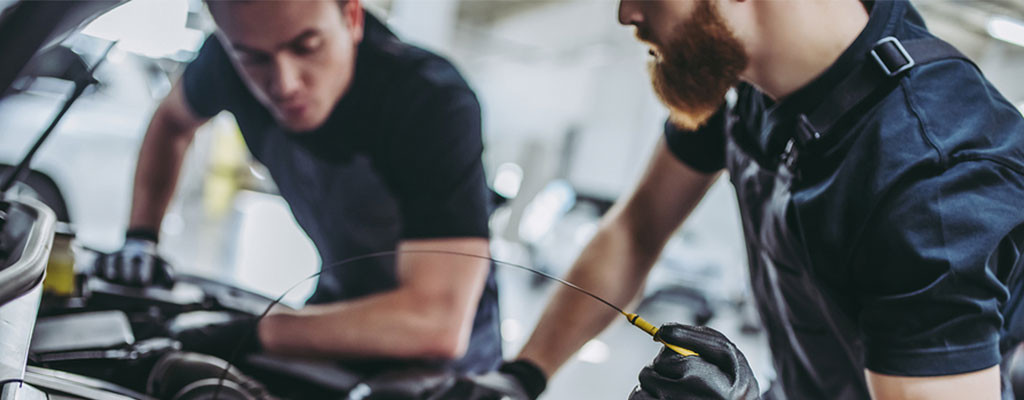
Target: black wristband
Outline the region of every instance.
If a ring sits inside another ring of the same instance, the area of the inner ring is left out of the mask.
[[[158,240],[158,234],[156,230],[148,228],[132,228],[127,231],[125,235],[126,239],[143,239],[151,241],[157,244]]]
[[[531,399],[536,399],[545,390],[547,382],[547,378],[541,369],[531,361],[522,359],[511,362],[503,363],[498,369],[499,372],[505,373],[510,375],[517,379],[522,386],[524,390]]]

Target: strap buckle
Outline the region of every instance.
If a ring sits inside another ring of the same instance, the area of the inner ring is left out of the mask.
[[[794,135],[798,145],[802,147],[821,139],[823,135],[810,121],[806,114],[801,113],[797,117]]]
[[[869,53],[887,76],[893,77],[915,66],[916,63],[899,40],[891,35],[878,41]],[[904,60],[896,60],[892,59],[897,55],[901,56]],[[897,64],[902,61],[904,64]]]

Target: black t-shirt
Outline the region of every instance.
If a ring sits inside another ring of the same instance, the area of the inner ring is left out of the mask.
[[[456,237],[489,237],[488,222],[490,203],[481,159],[482,149],[480,107],[473,92],[452,65],[443,58],[398,40],[384,25],[367,12],[364,38],[358,48],[354,80],[323,126],[311,132],[297,133],[284,131],[244,85],[216,36],[209,37],[182,77],[186,100],[195,113],[206,118],[226,109],[234,115],[250,152],[268,169],[295,218],[317,247],[324,269],[310,303],[323,303],[360,297],[397,287],[394,257],[375,258],[337,267],[332,265],[347,258],[395,249],[399,240]],[[500,360],[500,340],[498,336],[496,288],[492,272],[479,307],[468,355],[454,366],[461,371],[490,369]]]
[[[789,174],[780,160],[799,114],[811,112],[854,67],[868,61],[868,51],[881,38],[892,35],[902,40],[931,37],[918,13],[905,1],[873,2],[868,26],[835,64],[808,85],[776,104],[751,85],[740,84],[736,103],[724,106],[708,124],[695,132],[682,131],[666,123],[666,143],[677,158],[698,171],[711,172],[727,169],[740,198],[751,263],[752,282],[770,336],[781,387],[793,398],[855,398],[867,395],[862,382],[857,383],[860,368],[898,376],[932,376],[964,373],[993,366],[1024,337],[1024,286],[1021,279],[1024,241],[1024,117],[969,63],[962,60],[945,60],[915,67],[893,83],[894,87],[847,114],[821,142],[799,153],[791,186],[783,189],[779,176]],[[823,298],[837,306],[832,316],[841,333],[826,324],[816,303]],[[809,281],[825,295],[820,298],[799,295]],[[805,348],[810,367],[788,350]],[[783,264],[790,254],[809,270]],[[853,368],[835,366],[846,361],[850,350]],[[784,243],[791,246],[763,249],[766,243]],[[818,383],[809,378],[818,372]]]

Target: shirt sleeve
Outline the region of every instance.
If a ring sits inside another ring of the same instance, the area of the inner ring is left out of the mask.
[[[472,90],[462,88],[441,90],[423,90],[404,117],[406,128],[401,131],[402,135],[391,146],[394,150],[390,162],[389,173],[402,216],[402,238],[407,239],[453,237],[489,237],[490,194],[486,181],[481,158],[483,149],[481,134],[480,106]]]
[[[723,105],[702,127],[695,131],[689,131],[678,128],[668,120],[664,123],[664,133],[669,150],[675,157],[695,170],[705,173],[712,173],[725,168],[725,137],[727,106]]]
[[[205,41],[197,56],[186,68],[181,79],[186,100],[193,112],[198,116],[204,118],[212,117],[221,111],[227,109],[231,85],[237,85],[237,75],[218,39],[211,34]]]
[[[960,163],[936,175],[926,176],[921,172],[892,191],[880,203],[862,236],[864,243],[855,254],[852,273],[858,291],[859,321],[864,339],[866,367],[872,371],[899,376],[938,376],[970,372],[997,365],[1001,360],[1000,338],[1004,320],[1003,305],[1009,300],[1008,287],[1018,274],[1024,214],[1020,212],[1021,199],[1024,194],[1024,176],[989,160]]]

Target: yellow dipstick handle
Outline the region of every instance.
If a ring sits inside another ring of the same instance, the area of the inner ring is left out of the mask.
[[[657,341],[681,355],[684,356],[699,356],[696,352],[671,344],[665,342],[661,340],[657,339],[658,328],[653,325],[634,313],[623,313],[623,314],[631,324],[639,328],[650,335]]]

